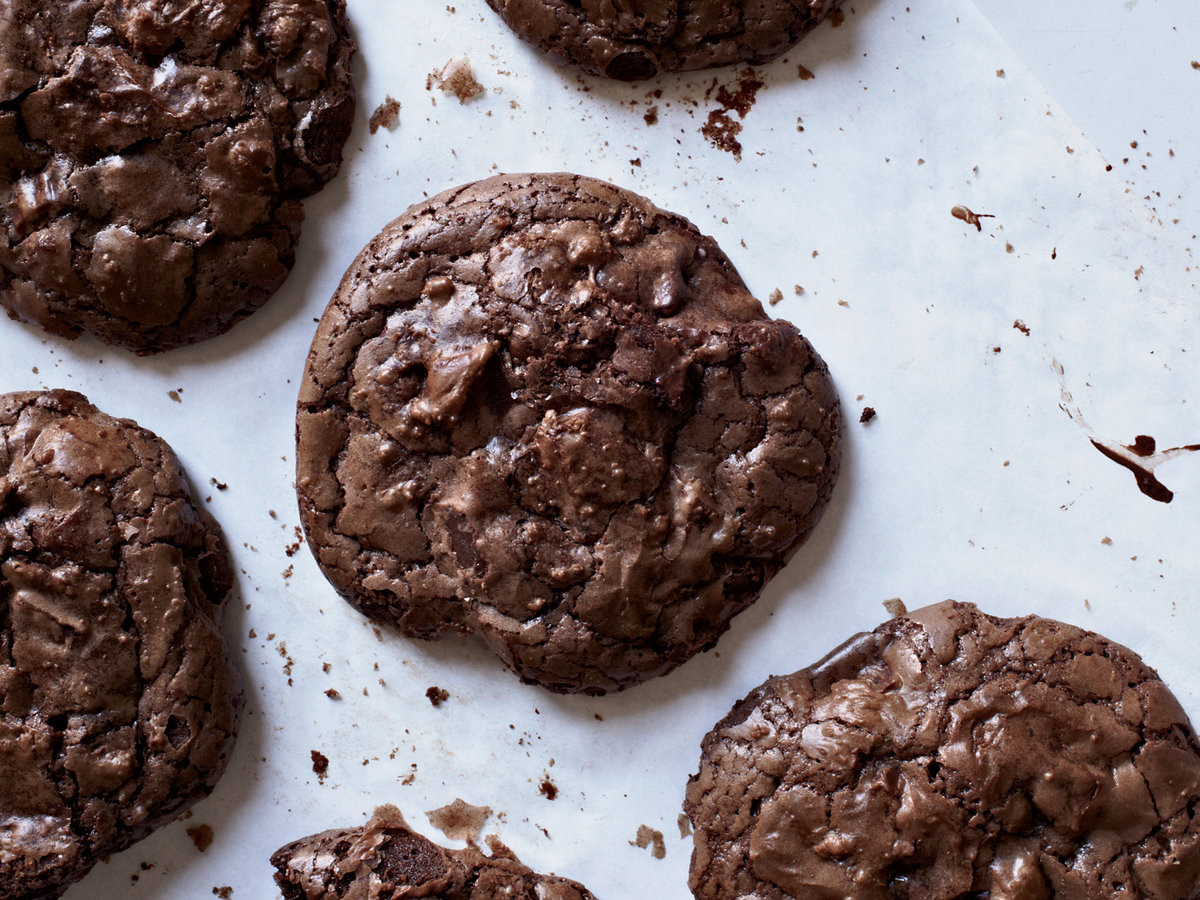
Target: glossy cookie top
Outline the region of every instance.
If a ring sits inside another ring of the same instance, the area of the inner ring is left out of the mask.
[[[342,0],[78,0],[68,3],[7,0],[0,12],[0,301],[11,314],[68,337],[87,330],[106,342],[151,354],[219,334],[261,305],[281,284],[292,265],[303,214],[299,201],[335,175],[355,109],[348,63],[355,47],[348,37]]]
[[[695,70],[741,62],[763,63],[781,54],[835,10],[842,0],[633,0],[627,3],[610,0],[488,0],[489,4],[519,36],[553,58],[589,73],[623,81],[650,79],[660,72]]]
[[[74,392],[53,392],[0,395],[0,769],[0,892],[6,897],[54,897],[101,859],[145,836],[208,793],[224,770],[233,742],[242,694],[214,616],[232,588],[225,545],[211,519],[193,504],[177,460],[163,441],[130,421],[106,416]]]
[[[333,585],[365,612],[419,638],[477,631],[519,676],[557,691],[603,693],[660,675],[710,646],[809,534],[829,498],[839,462],[839,403],[824,363],[790,323],[768,319],[719,248],[687,221],[607,183],[572,175],[502,176],[449,191],[414,207],[373,239],[349,270],[318,327],[301,390],[298,421],[298,493],[309,544]]]
[[[696,898],[772,898],[799,897],[1030,900],[1124,896],[1184,900],[1200,896],[1200,744],[1180,705],[1156,674],[1128,649],[1079,628],[1043,618],[996,619],[967,604],[947,602],[911,613],[855,638],[811,668],[767,681],[738,704],[704,739],[700,769],[689,784],[685,807],[696,831],[690,883]]]

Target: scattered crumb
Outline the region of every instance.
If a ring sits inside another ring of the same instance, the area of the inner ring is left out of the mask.
[[[956,218],[976,227],[977,231],[982,231],[981,218],[996,218],[991,214],[984,214],[976,213],[964,206],[958,205],[951,208],[951,215]]]
[[[870,422],[875,419],[877,415],[876,411],[873,407],[867,406],[862,409],[859,421],[860,423],[865,424]]]
[[[1006,253],[1010,254],[1014,253],[1015,249],[1012,243],[1006,242],[1005,247]]]
[[[212,827],[207,824],[202,824],[189,827],[185,831],[193,841],[196,847],[199,852],[204,852],[211,846],[214,841],[214,833]]]
[[[997,78],[1004,78],[1006,74],[1004,68],[995,70],[995,74]]]
[[[665,855],[665,845],[662,833],[645,825],[639,825],[635,841],[630,841],[629,845],[644,849],[652,846],[651,854],[654,859],[663,859]]]
[[[732,90],[726,85],[717,86],[715,78],[712,86],[716,88],[716,101],[721,108],[710,110],[705,123],[700,129],[703,136],[716,148],[731,153],[737,160],[741,158],[742,147],[736,136],[742,131],[742,124],[730,116],[730,112],[736,112],[739,119],[744,119],[754,104],[758,92],[764,85],[754,69],[747,69],[741,75],[736,89]]]
[[[643,116],[646,125],[651,126],[657,124],[658,120],[658,106],[651,106]]]
[[[426,90],[436,87],[445,93],[452,93],[463,104],[484,92],[484,87],[475,79],[468,57],[459,56],[451,59],[439,70],[430,74],[427,78]]]
[[[437,686],[430,686],[425,693],[426,696],[434,707],[438,707],[450,697],[449,692]]]
[[[774,288],[768,296],[768,301],[771,306],[774,306],[783,300],[783,295],[780,289]]]
[[[393,131],[398,122],[401,105],[395,98],[388,94],[380,105],[374,110],[369,119],[369,132],[374,134],[382,127]]]
[[[341,700],[341,694],[337,689],[333,688],[329,688],[324,691],[324,693],[329,699],[334,700]]]
[[[1030,336],[1030,329],[1022,320],[1018,319],[1013,322],[1013,328],[1019,331],[1026,336]]]
[[[325,673],[329,673],[332,668],[331,664],[328,662],[324,662],[322,665],[322,671]]]
[[[1086,609],[1090,611],[1091,607],[1088,598],[1084,598],[1084,603],[1085,609]]]
[[[798,75],[801,80],[810,80],[815,78],[815,74],[803,65],[798,65]]]
[[[793,287],[794,295],[799,296],[804,294],[804,289],[800,284],[795,284]]]
[[[637,167],[642,167],[642,161],[640,157],[637,158],[634,158],[629,161],[632,166]]]
[[[837,302],[838,305],[842,307],[849,308],[850,304],[845,299],[839,299]]]
[[[220,482],[215,478],[210,478],[210,485],[215,486],[218,491],[225,491],[228,487],[227,483]]]
[[[329,760],[324,754],[315,749],[310,751],[313,772],[318,775],[319,781],[323,784],[327,775],[329,764]]]
[[[450,805],[427,811],[426,815],[433,826],[437,828],[452,840],[460,840],[475,841],[484,823],[492,814],[492,808],[485,806],[475,806],[467,803],[460,798],[456,798]]]
[[[1113,542],[1111,538],[1106,536],[1101,539],[1100,544],[1107,546],[1111,546]]]
[[[841,8],[836,9],[830,14],[829,19],[832,28],[836,28],[841,26],[845,20],[845,13]]]
[[[213,894],[222,900],[230,900],[233,894],[233,890],[232,886],[215,886],[211,889]]]
[[[558,788],[547,776],[542,781],[539,787],[540,792],[549,800],[554,800],[557,796],[558,792]]]
[[[175,402],[181,403],[182,401],[177,390],[171,390],[167,392],[169,397]]]
[[[1135,270],[1134,273],[1135,280],[1139,280],[1144,273],[1144,267],[1139,265]]]
[[[902,616],[907,614],[907,608],[900,597],[885,599],[882,604],[887,612],[894,617]]]
[[[1057,254],[1056,247],[1054,247],[1053,249],[1052,247],[1051,259],[1054,260],[1057,258]]]
[[[1191,67],[1195,70],[1200,70],[1200,61],[1194,60],[1191,63]]]
[[[681,813],[678,817],[677,822],[679,829],[681,839],[687,837],[692,834],[692,829],[690,821],[686,814]]]

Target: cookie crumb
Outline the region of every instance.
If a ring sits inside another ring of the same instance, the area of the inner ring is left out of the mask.
[[[486,806],[475,806],[467,803],[460,798],[456,798],[451,804],[425,812],[427,817],[433,826],[437,828],[452,840],[460,840],[475,841],[484,823],[492,814],[493,810]]]
[[[783,297],[782,291],[776,287],[768,294],[768,301],[771,306],[775,306],[782,301]]]
[[[374,135],[382,127],[390,130],[394,130],[398,122],[401,105],[395,98],[388,94],[380,105],[374,110],[369,119],[369,132]]]
[[[643,118],[647,126],[652,126],[658,123],[658,106],[651,106],[643,116]]]
[[[1014,253],[1015,249],[1013,245],[1009,242],[1006,242],[1005,249],[1006,253],[1010,254]]]
[[[224,491],[228,489],[228,484],[223,482],[219,482],[216,478],[210,478],[210,484],[215,487],[219,491]]]
[[[197,850],[203,853],[211,846],[214,841],[214,833],[212,827],[207,824],[202,824],[186,828],[186,832],[195,845]]]
[[[799,296],[803,295],[805,291],[803,287],[799,284],[794,284],[793,289],[795,295]]]
[[[458,56],[449,60],[441,69],[430,74],[427,78],[426,89],[430,90],[435,87],[445,93],[454,94],[462,105],[483,93],[485,89],[475,78],[469,60],[466,56]]]
[[[859,423],[866,424],[876,418],[877,413],[873,407],[867,406],[863,408],[860,416]]]
[[[629,161],[631,166],[638,167],[642,167],[642,161],[640,157],[634,158]]]
[[[223,900],[230,900],[233,894],[233,890],[232,886],[213,886],[212,891],[213,895]]]
[[[804,81],[814,79],[815,75],[813,72],[803,65],[799,65],[797,66],[799,78]]]
[[[955,205],[951,210],[952,216],[965,222],[969,225],[974,225],[978,231],[982,232],[981,218],[995,218],[995,215],[989,214],[976,213],[964,206],[960,205]]]
[[[334,700],[341,700],[341,694],[337,689],[333,688],[329,688],[324,691],[324,693],[329,699]]]
[[[665,843],[662,833],[645,825],[639,825],[635,841],[629,841],[630,846],[635,846],[641,849],[652,847],[651,852],[652,857],[656,859],[663,859],[665,855]]]
[[[1030,336],[1030,329],[1022,320],[1018,319],[1013,322],[1013,328],[1019,331],[1026,336]]]
[[[315,749],[310,751],[313,772],[318,776],[320,783],[324,783],[328,770],[330,761],[324,754]]]
[[[1106,536],[1101,539],[1100,544],[1107,546],[1111,546],[1113,542],[1111,538]]]
[[[680,813],[677,820],[677,824],[680,832],[681,839],[685,839],[692,834],[692,827],[689,819],[687,815],[683,813]]]
[[[425,693],[426,696],[434,707],[438,707],[450,697],[449,692],[437,686],[430,686]]]
[[[169,397],[176,403],[181,403],[182,401],[177,390],[171,390],[167,392]]]
[[[546,776],[538,787],[540,791],[548,800],[552,800],[556,799],[558,792],[557,786]]]
[[[882,604],[887,612],[893,617],[899,617],[907,614],[907,608],[900,597],[895,597],[884,600]]]
[[[997,78],[1005,78],[1006,74],[1004,68],[995,70],[995,74]]]

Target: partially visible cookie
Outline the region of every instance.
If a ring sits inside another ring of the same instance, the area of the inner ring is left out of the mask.
[[[358,828],[331,830],[304,838],[284,846],[270,857],[284,900],[387,900],[421,897],[455,900],[593,900],[593,895],[580,884],[563,878],[534,873],[497,840],[489,839],[491,855],[486,857],[473,843],[461,851],[441,847],[409,829],[397,807],[389,805],[378,807],[367,824]]]
[[[232,585],[226,548],[213,521],[192,503],[179,463],[164,441],[130,421],[104,415],[77,393],[54,391],[0,395],[0,898],[56,898],[102,858],[137,841],[209,793],[227,765],[242,701],[239,684],[215,618]]]
[[[6,0],[0,10],[0,302],[12,315],[71,338],[83,331],[146,355],[219,334],[262,305],[282,283],[293,264],[303,213],[299,200],[317,190],[337,172],[355,108],[348,64],[355,48],[347,32],[343,0],[82,0],[72,3]]]
[[[813,666],[786,677],[772,677],[737,705],[703,740],[700,770],[689,782],[685,807],[695,831],[690,883],[696,898],[826,898],[936,900],[977,897],[1005,900],[1136,898],[1147,900],[1191,900],[1200,896],[1200,745],[1184,711],[1158,676],[1131,651],[1091,632],[1040,617],[996,619],[967,604],[947,602],[910,613],[854,638]]]
[[[840,406],[824,362],[792,324],[768,318],[717,245],[687,221],[610,184],[576,175],[503,175],[446,192],[414,206],[377,236],[352,264],[325,312],[312,345],[299,397],[297,483],[301,517],[316,560],[335,587],[364,613],[422,639],[475,631],[524,679],[561,692],[605,693],[660,675],[714,644],[734,615],[750,605],[816,525],[831,494],[839,463]]]
[[[505,22],[522,38],[561,63],[572,65],[589,73],[623,81],[649,80],[660,72],[688,71],[742,62],[761,64],[783,53],[838,8],[843,0],[690,0],[686,3],[603,3],[574,0],[486,0]]]

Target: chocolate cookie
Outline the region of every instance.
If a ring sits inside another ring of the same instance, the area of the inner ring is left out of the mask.
[[[209,793],[223,771],[232,748],[242,693],[214,617],[232,588],[226,549],[211,518],[192,504],[180,465],[164,441],[130,421],[104,415],[77,393],[52,391],[0,395],[0,898],[56,898],[103,857],[134,843]]]
[[[916,611],[854,638],[813,666],[786,677],[772,677],[738,704],[704,739],[700,769],[689,785],[685,807],[696,831],[690,882],[696,898],[874,898],[1022,900],[1128,898],[1183,900],[1200,897],[1200,745],[1185,713],[1159,677],[1131,651],[1091,632],[1040,617],[997,619],[968,604],[948,602]]]
[[[701,69],[740,62],[763,63],[783,53],[841,5],[842,0],[690,0],[686,3],[601,3],[572,0],[486,0],[519,36],[561,63],[570,64],[589,73],[623,81],[651,79],[658,73]]]
[[[0,301],[12,315],[69,338],[88,330],[105,341],[146,355],[215,336],[262,305],[284,280],[293,262],[303,214],[299,199],[317,190],[337,172],[355,108],[348,65],[355,46],[347,36],[343,0],[80,0],[70,3],[6,0],[0,10]]]
[[[425,897],[443,900],[595,900],[584,886],[566,879],[534,873],[495,838],[488,839],[492,855],[487,857],[473,844],[462,850],[445,849],[409,829],[397,807],[389,805],[378,807],[365,827],[331,830],[287,844],[270,857],[277,870],[275,877],[285,900],[386,900],[404,897]]]
[[[324,314],[311,349],[299,399],[297,488],[307,539],[327,577],[344,596],[369,615],[421,639],[477,631],[521,678],[560,692],[605,693],[664,673],[715,643],[733,615],[748,606],[813,528],[829,498],[839,461],[839,404],[825,365],[792,324],[767,318],[717,244],[685,220],[605,182],[563,174],[500,176],[443,193],[410,209],[373,240],[353,263]]]

